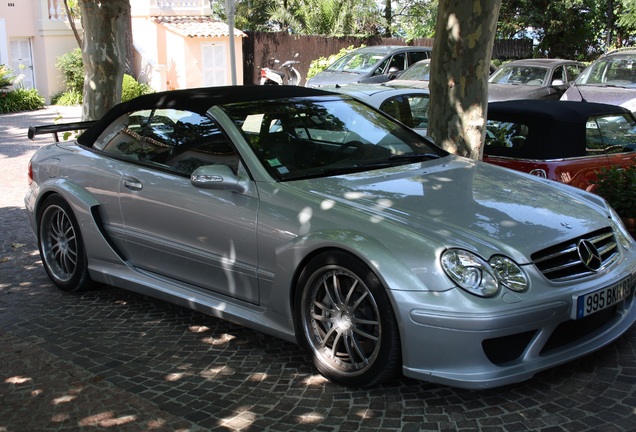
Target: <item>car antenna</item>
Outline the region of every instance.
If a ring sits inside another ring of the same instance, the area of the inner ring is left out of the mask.
[[[573,80],[572,85],[577,91],[581,98],[581,102],[587,102],[587,101],[584,97],[582,93],[576,83],[576,81],[574,81]]]

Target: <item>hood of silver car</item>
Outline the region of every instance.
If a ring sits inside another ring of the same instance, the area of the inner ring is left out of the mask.
[[[579,85],[568,88],[562,100],[579,101],[583,99],[587,102],[595,102],[621,106],[633,112],[636,112],[636,87],[623,87],[596,85]]]
[[[308,80],[308,87],[317,87],[332,86],[336,84],[341,84],[354,83],[360,81],[364,76],[360,74],[356,73],[348,72],[338,72],[324,71],[317,74],[313,77]]]
[[[448,247],[464,247],[478,250],[482,247],[492,248],[520,258],[549,246],[608,225],[607,215],[602,209],[602,202],[595,196],[564,185],[480,162],[450,156],[439,160],[343,176],[294,182],[295,186],[332,203],[369,216],[369,228],[379,229],[377,222],[382,221],[401,225],[406,229]]]

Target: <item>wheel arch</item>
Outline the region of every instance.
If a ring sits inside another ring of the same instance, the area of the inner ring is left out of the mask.
[[[330,230],[313,233],[309,235],[297,237],[290,243],[276,251],[276,269],[272,289],[270,293],[267,306],[294,321],[295,312],[295,298],[298,290],[303,288],[298,286],[303,272],[311,261],[323,253],[336,252],[342,252],[362,261],[374,274],[387,291],[401,287],[414,290],[426,288],[423,283],[388,247],[373,237],[357,231]],[[397,314],[397,306],[393,302],[393,296],[388,295],[393,309]],[[285,302],[279,301],[284,298]]]
[[[104,230],[99,210],[100,202],[90,194],[88,190],[66,179],[56,179],[56,181],[41,189],[33,208],[33,225],[36,238],[39,238],[39,220],[41,216],[43,205],[50,196],[57,195],[69,205],[78,223],[80,232],[85,243],[92,246],[86,249],[90,271],[92,259],[114,262],[123,262],[124,258],[121,252],[115,246]]]
[[[93,217],[94,212],[99,203],[87,190],[67,180],[59,179],[40,191],[39,195],[34,208],[34,214],[37,220],[39,219],[43,204],[47,198],[53,195],[58,195],[70,205],[76,217],[80,223],[80,230],[83,226],[80,215]]]

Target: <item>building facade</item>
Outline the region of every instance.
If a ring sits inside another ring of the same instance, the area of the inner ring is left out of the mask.
[[[228,26],[211,18],[210,0],[131,0],[132,29],[135,58],[134,77],[148,83],[157,91],[161,90],[232,84],[230,61],[234,58],[237,84],[242,84],[242,58],[241,39],[246,35],[237,29],[232,32],[234,40],[234,54],[230,52],[230,30]],[[36,88],[48,103],[54,95],[65,90],[62,75],[55,65],[59,57],[78,47],[69,22],[63,0],[17,0],[0,3],[0,63],[10,66],[16,75],[21,76],[20,84],[27,88]],[[81,30],[79,20],[75,25]]]

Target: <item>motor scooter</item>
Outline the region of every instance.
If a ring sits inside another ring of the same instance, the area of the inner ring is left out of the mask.
[[[290,60],[285,62],[276,69],[265,67],[261,69],[260,85],[300,85],[301,80],[302,78],[300,73],[295,67],[295,65],[301,62],[294,60]],[[278,60],[274,60],[275,65],[281,62]],[[294,57],[298,57],[297,53]]]

